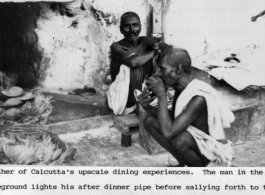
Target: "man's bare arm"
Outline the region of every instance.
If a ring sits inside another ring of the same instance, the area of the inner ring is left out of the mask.
[[[153,117],[157,118],[158,116],[158,109],[152,106],[147,106],[149,107],[144,108],[146,112],[147,112],[153,116]]]
[[[130,52],[128,51],[130,50],[116,43],[111,46],[111,53],[112,57],[115,57],[116,59],[120,59],[120,61],[129,67],[132,68],[143,66],[145,64],[151,59],[153,58],[155,52],[151,51],[141,55],[137,55],[137,54],[134,55]]]
[[[202,110],[206,108],[206,102],[204,97],[198,96],[193,97],[187,105],[185,110],[177,117],[173,120],[171,118],[167,110],[166,101],[166,96],[161,96],[159,101],[158,116],[159,121],[161,128],[161,132],[165,137],[170,138],[171,138],[180,134],[185,131],[202,111]]]

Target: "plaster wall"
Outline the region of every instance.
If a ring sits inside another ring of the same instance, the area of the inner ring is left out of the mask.
[[[187,49],[195,63],[199,63],[206,60],[215,59],[222,60],[232,53],[236,53],[243,63],[246,63],[253,69],[264,67],[265,57],[265,17],[261,17],[255,22],[251,22],[251,17],[265,10],[265,0],[259,0],[252,1],[246,0],[199,0],[172,0],[167,2],[163,9],[163,25],[162,27],[166,42],[174,45],[180,47]]]

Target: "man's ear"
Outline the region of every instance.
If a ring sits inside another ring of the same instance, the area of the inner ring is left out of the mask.
[[[175,67],[175,71],[177,75],[181,75],[183,71],[183,68],[182,64],[179,64]]]

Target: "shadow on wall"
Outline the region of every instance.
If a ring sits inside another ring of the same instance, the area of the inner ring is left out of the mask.
[[[0,3],[0,8],[0,70],[5,72],[8,74],[12,74],[17,76],[17,85],[21,86],[26,88],[35,86],[37,83],[39,68],[40,67],[41,55],[36,47],[37,43],[37,37],[35,31],[37,15],[39,7],[38,4],[26,3]]]

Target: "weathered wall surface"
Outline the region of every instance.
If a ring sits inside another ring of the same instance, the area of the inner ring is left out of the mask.
[[[97,55],[91,57],[91,53],[96,52],[101,56],[107,46],[103,44],[105,40],[101,27],[91,12],[85,8],[81,9],[81,3],[80,1],[75,4],[68,5],[54,4],[49,4],[45,3],[41,4],[41,9],[40,16],[37,22],[37,27],[36,32],[39,39],[39,48],[43,53],[43,58],[41,66],[41,73],[40,82],[44,89],[50,91],[65,91],[77,88],[82,88],[85,84],[85,75],[89,69],[93,72],[96,65],[99,69],[106,64],[106,60],[96,64],[93,60],[97,59]]]
[[[174,45],[187,49],[194,60],[199,56],[200,60],[205,60],[213,58],[223,60],[224,58],[232,53],[237,53],[242,60],[242,62],[249,63],[253,67],[264,65],[265,57],[264,53],[265,49],[265,17],[261,17],[255,22],[251,22],[251,17],[265,10],[265,0],[259,0],[254,1],[244,0],[226,0],[220,1],[214,0],[171,0],[163,11],[164,11],[163,24],[163,30],[165,37],[165,41]]]
[[[134,11],[138,12],[143,22],[143,27],[142,34],[145,35],[146,31],[146,26],[148,7],[144,0],[137,1],[121,0],[114,1],[102,0],[93,1],[88,0],[84,1],[77,0],[73,3],[57,4],[41,3],[41,9],[40,16],[37,22],[37,27],[36,32],[39,38],[39,49],[43,54],[43,58],[41,68],[40,85],[49,91],[68,91],[77,88],[82,88],[85,86],[95,88],[97,92],[104,94],[108,87],[108,81],[107,77],[109,72],[109,48],[112,42],[123,38],[119,31],[119,19],[122,14],[127,11]]]

